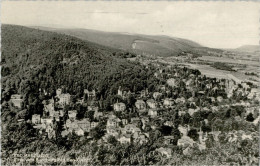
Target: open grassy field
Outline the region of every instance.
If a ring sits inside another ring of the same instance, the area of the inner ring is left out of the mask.
[[[222,70],[216,69],[208,65],[195,64],[183,63],[185,65],[190,68],[196,69],[200,70],[200,71],[202,74],[207,76],[208,77],[218,78],[221,79],[221,78],[228,79],[228,78],[227,74],[231,74],[233,75],[242,81],[244,81],[248,79],[249,79],[250,76],[248,76],[241,72],[235,72]]]
[[[225,57],[219,57],[207,56],[203,56],[198,58],[200,59],[200,60],[212,62],[216,62],[229,63],[238,64],[249,65],[260,66],[260,65],[259,61],[242,60],[238,59],[233,59]]]

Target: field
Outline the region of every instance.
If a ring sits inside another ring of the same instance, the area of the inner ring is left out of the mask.
[[[207,56],[203,56],[198,58],[200,60],[214,62],[230,63],[236,64],[249,65],[259,66],[259,61],[242,60],[238,59],[233,59],[225,57],[217,57]]]

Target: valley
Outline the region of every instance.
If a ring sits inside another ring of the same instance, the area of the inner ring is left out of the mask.
[[[204,47],[197,43],[189,40],[165,36],[153,36],[136,34],[103,32],[83,29],[60,29],[41,27],[28,27],[12,25],[2,25],[2,30],[1,113],[2,141],[1,139],[2,164],[7,165],[126,165],[210,165],[222,165],[239,163],[241,165],[257,165],[259,157],[258,141],[259,137],[259,81],[257,51],[252,51],[254,47],[242,47],[236,51]],[[246,49],[246,53],[240,50]]]

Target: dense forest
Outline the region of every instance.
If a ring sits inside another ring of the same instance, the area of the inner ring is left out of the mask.
[[[78,97],[83,96],[84,89],[92,90],[96,90],[98,99],[102,98],[105,99],[109,96],[116,93],[119,86],[124,87],[133,92],[139,91],[147,87],[154,81],[151,76],[154,72],[134,62],[127,61],[124,57],[131,57],[135,55],[110,48],[82,41],[76,38],[51,32],[47,32],[39,30],[24,27],[8,25],[2,25],[2,81],[2,98],[8,100],[11,94],[17,93],[22,94],[26,105],[28,102],[28,98],[37,98],[40,89],[47,91],[50,95],[54,94],[56,89],[64,87],[64,91],[69,93]]]

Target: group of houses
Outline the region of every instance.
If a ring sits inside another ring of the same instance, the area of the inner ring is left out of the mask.
[[[71,104],[71,95],[68,93],[63,93],[61,88],[56,90],[56,97],[43,101],[44,110],[42,115],[38,114],[32,115],[31,123],[38,129],[40,133],[46,133],[50,139],[55,136],[57,124],[62,121],[64,123],[61,134],[63,136],[73,132],[79,136],[83,136],[99,125],[99,118],[106,119],[105,134],[102,139],[106,141],[111,135],[122,144],[132,143],[143,144],[147,143],[151,137],[145,128],[149,127],[153,130],[158,129],[161,121],[165,126],[174,127],[174,122],[168,118],[169,114],[167,111],[179,107],[178,115],[182,116],[188,113],[192,117],[196,112],[203,111],[217,111],[222,108],[220,103],[238,93],[248,97],[248,99],[253,99],[260,95],[256,88],[252,88],[246,83],[242,82],[238,82],[231,76],[232,80],[211,79],[207,79],[201,75],[186,69],[172,68],[167,67],[166,69],[161,69],[154,74],[157,79],[163,79],[165,83],[157,86],[153,92],[149,92],[147,88],[135,94],[129,91],[125,91],[122,87],[118,88],[117,96],[121,97],[120,103],[118,100],[112,104],[113,108],[111,112],[105,111],[101,112],[98,106],[94,105],[88,104],[88,111],[94,111],[94,121],[88,118],[78,119],[76,110],[72,110],[64,111],[65,106]],[[212,134],[217,140],[219,132],[215,131],[209,133],[205,133],[200,130],[198,131],[199,137],[199,141],[195,141],[191,138],[187,134],[190,129],[189,125],[185,126],[179,126],[178,129],[181,133],[181,137],[176,145],[184,147],[184,153],[188,154],[190,148],[197,144],[200,150],[206,149],[205,141],[208,137],[208,134]],[[163,147],[157,148],[157,151],[167,156],[171,156],[171,151],[167,146],[172,144],[174,139],[172,135],[163,136]],[[20,109],[22,100],[20,95],[12,95],[11,102]],[[96,91],[84,90],[84,95],[86,95],[88,100],[93,100],[96,96]],[[117,115],[119,112],[123,114],[129,114],[130,110],[134,110],[134,116],[127,118],[121,118]],[[126,104],[127,99],[130,95],[135,97],[135,102],[131,108]],[[260,115],[254,112],[258,108],[251,108],[250,103],[247,109],[247,113],[253,113],[256,119]],[[76,101],[79,104],[83,104],[83,98]],[[203,104],[207,102],[211,105]],[[178,91],[179,87],[182,91]]]

